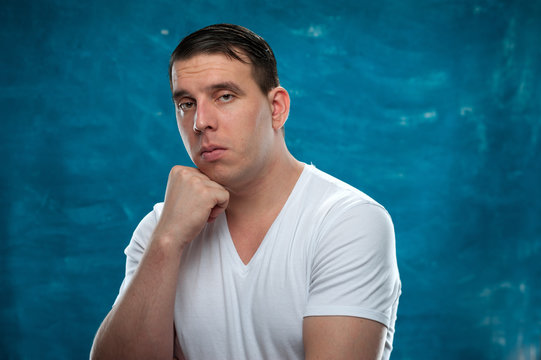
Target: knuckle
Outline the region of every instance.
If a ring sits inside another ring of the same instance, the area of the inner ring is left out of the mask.
[[[171,169],[170,176],[175,177],[184,178],[190,175],[190,169],[186,167],[178,165],[176,165]]]
[[[198,187],[202,186],[202,182],[201,179],[195,176],[192,176],[188,178],[187,181],[191,185],[195,187]]]
[[[200,195],[205,198],[209,198],[208,197],[210,193],[210,190],[206,187],[205,186],[201,186],[198,190]]]
[[[182,171],[182,167],[178,165],[177,165],[173,167],[170,172],[170,175],[174,175],[178,174]]]

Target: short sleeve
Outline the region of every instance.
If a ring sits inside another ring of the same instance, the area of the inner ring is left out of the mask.
[[[312,265],[308,301],[304,316],[350,316],[366,318],[379,322],[389,328],[394,328],[397,304],[401,289],[396,257],[394,228],[391,218],[385,209],[377,203],[349,203],[346,208],[336,209],[328,216],[318,238]]]
[[[126,261],[125,276],[120,287],[119,293],[114,303],[115,305],[125,292],[128,287],[139,264],[143,256],[145,250],[150,240],[152,234],[157,223],[163,207],[163,203],[159,203],[154,206],[153,210],[144,217],[138,225],[133,234],[130,242],[124,252],[126,256]]]

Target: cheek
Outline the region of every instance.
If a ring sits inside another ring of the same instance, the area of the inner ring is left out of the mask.
[[[191,127],[186,126],[186,123],[181,120],[177,114],[177,126],[182,140],[186,150],[190,156],[191,157],[192,157],[191,146],[193,140],[192,138],[192,134],[193,132]]]
[[[272,125],[270,117],[264,112],[259,112],[255,111],[249,115],[250,121],[246,123],[242,131],[239,131],[239,140],[245,150],[245,157],[256,159],[266,155],[270,151],[269,149],[272,139]]]
[[[272,125],[272,118],[269,113],[265,108],[261,108],[260,110],[253,113],[252,118],[254,119],[253,124],[253,129],[251,129],[251,133],[255,136],[259,138],[259,141],[263,141],[272,134],[273,130]]]
[[[240,118],[243,118],[242,126],[246,133],[253,135],[258,135],[263,132],[267,130],[272,124],[269,116],[265,108],[259,107],[255,107],[247,111],[245,111]]]
[[[177,127],[181,136],[182,136],[183,132],[182,125],[181,126],[181,121],[179,119],[178,114],[176,118],[177,126]]]
[[[176,115],[177,128],[178,128],[180,134],[184,141],[184,137],[188,135],[193,129],[193,121],[192,123],[188,117],[182,116],[177,112]]]

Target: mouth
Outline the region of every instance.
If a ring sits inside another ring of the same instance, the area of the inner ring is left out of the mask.
[[[222,147],[211,145],[213,146],[206,146],[202,147],[200,153],[200,157],[205,161],[211,162],[219,159],[223,156],[226,151],[226,149]]]

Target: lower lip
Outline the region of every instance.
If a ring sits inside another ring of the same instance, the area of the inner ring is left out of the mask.
[[[215,149],[215,150],[203,152],[201,155],[201,156],[203,160],[211,162],[219,159],[222,157],[226,150],[224,149]]]

